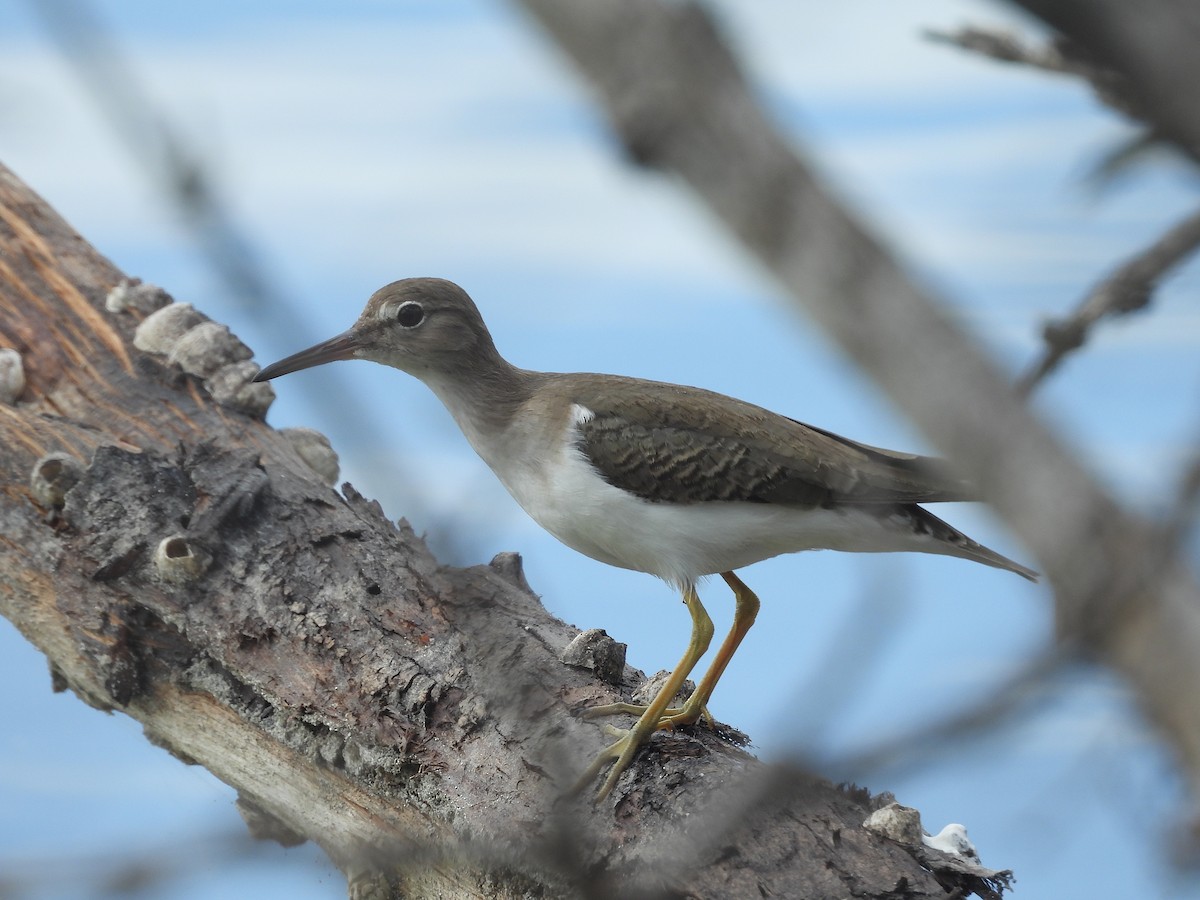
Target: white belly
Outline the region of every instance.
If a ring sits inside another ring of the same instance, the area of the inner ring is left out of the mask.
[[[886,521],[845,510],[801,509],[761,503],[731,502],[676,504],[646,501],[608,484],[577,450],[572,449],[557,460],[540,465],[514,467],[498,475],[517,502],[540,525],[572,549],[614,566],[650,573],[679,586],[693,583],[703,576],[737,569],[780,554],[815,549],[878,551],[912,549],[907,536],[887,527]]]

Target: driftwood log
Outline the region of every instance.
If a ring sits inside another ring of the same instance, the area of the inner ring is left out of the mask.
[[[993,896],[1005,873],[955,873],[927,849],[861,827],[875,805],[866,791],[837,787],[805,773],[766,768],[714,730],[658,734],[604,804],[563,796],[573,777],[607,741],[599,725],[572,717],[581,706],[628,697],[641,674],[618,667],[613,686],[559,657],[578,632],[547,614],[525,582],[516,554],[465,570],[441,566],[406,523],[395,524],[349,485],[339,495],[313,467],[303,447],[261,421],[270,397],[248,387],[248,352],[224,329],[188,312],[180,318],[209,341],[167,339],[136,328],[168,297],[130,282],[5,168],[0,167],[0,347],[19,353],[25,377],[12,403],[0,403],[0,610],[48,658],[57,688],[69,688],[90,705],[135,717],[149,740],[233,786],[253,833],[285,842],[316,841],[345,873],[358,896],[460,896],[941,897],[962,888]]]

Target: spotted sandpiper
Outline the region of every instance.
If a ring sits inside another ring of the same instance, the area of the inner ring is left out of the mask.
[[[424,381],[443,402],[474,449],[531,517],[569,547],[607,564],[657,575],[679,589],[693,621],[691,637],[683,657],[648,707],[615,703],[589,709],[586,715],[636,714],[637,722],[596,758],[578,784],[585,787],[612,763],[597,798],[607,795],[640,746],[657,730],[699,721],[715,685],[756,617],[760,601],[733,571],[783,553],[819,549],[866,552],[912,551],[958,557],[1036,579],[1038,574],[976,542],[917,504],[972,499],[972,490],[937,459],[868,446],[724,395],[696,388],[611,375],[544,373],[515,368],[500,355],[476,306],[460,286],[438,278],[411,278],[391,283],[373,294],[355,325],[342,334],[266,367],[255,380],[260,381],[336,360],[367,359],[400,369]],[[699,578],[718,573],[734,591],[734,623],[706,674],[682,706],[669,706],[710,643],[714,627],[695,590]]]

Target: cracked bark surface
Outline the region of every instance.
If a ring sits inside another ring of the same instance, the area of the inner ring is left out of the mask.
[[[16,404],[0,407],[0,609],[49,659],[56,681],[96,708],[127,714],[143,724],[147,739],[235,787],[253,833],[286,842],[315,840],[358,887],[368,883],[378,896],[669,896],[944,897],[948,889],[904,847],[861,828],[871,804],[865,792],[840,789],[806,774],[768,769],[709,730],[658,735],[600,807],[561,793],[606,739],[597,725],[571,717],[573,708],[627,698],[640,675],[627,668],[618,691],[557,659],[577,630],[549,616],[526,584],[515,554],[464,570],[441,566],[404,522],[397,525],[349,485],[342,496],[324,485],[284,438],[260,421],[214,402],[201,380],[133,347],[132,333],[142,313],[106,311],[103,298],[125,278],[7,170],[0,167],[0,344],[21,352],[28,382]],[[60,511],[43,507],[28,487],[36,460],[51,452],[69,453],[83,469]]]

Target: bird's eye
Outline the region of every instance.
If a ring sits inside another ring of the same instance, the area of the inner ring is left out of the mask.
[[[426,316],[423,307],[417,301],[408,301],[401,304],[395,311],[395,319],[399,325],[405,328],[413,328],[421,324]]]

